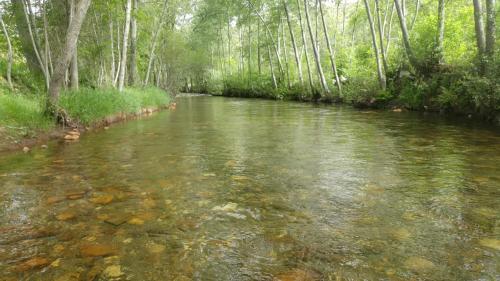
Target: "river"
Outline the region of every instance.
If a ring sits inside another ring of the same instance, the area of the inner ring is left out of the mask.
[[[356,110],[349,107],[214,97],[179,97],[177,110],[112,126],[109,130],[84,134],[78,143],[49,143],[49,149],[35,149],[31,153],[0,154],[0,280],[282,280],[500,280],[500,131],[466,121],[451,121],[435,115]]]

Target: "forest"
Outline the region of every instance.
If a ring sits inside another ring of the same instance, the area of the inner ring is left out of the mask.
[[[116,93],[124,91],[143,91],[152,87],[172,92],[194,92],[228,96],[349,103],[359,107],[389,108],[454,113],[492,120],[498,119],[500,102],[497,28],[498,6],[495,0],[479,1],[382,0],[288,1],[263,0],[229,1],[225,0],[105,1],[53,0],[25,1],[5,1],[0,2],[2,31],[0,46],[1,97],[0,123],[23,123],[26,118],[34,120],[18,127],[44,128],[49,123],[44,116],[62,115],[77,122],[95,120],[120,109],[108,105],[107,109],[94,107],[124,98]],[[143,101],[131,99],[128,103],[165,103],[157,94]],[[76,107],[95,115],[83,117]],[[18,116],[20,111],[31,112],[31,116]],[[122,100],[122,106],[131,110],[131,105]]]

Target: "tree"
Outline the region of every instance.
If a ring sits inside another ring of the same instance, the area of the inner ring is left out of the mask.
[[[294,52],[294,55],[297,66],[298,75],[301,85],[304,86],[304,83],[302,71],[302,65],[299,56],[299,54],[292,25],[291,22],[290,12],[287,0],[284,0],[283,3],[287,19],[287,22],[289,30],[293,48]]]
[[[342,94],[342,88],[337,69],[337,67],[335,59],[335,55],[332,49],[332,48],[328,34],[328,31],[324,15],[323,8],[322,0],[319,0],[319,4],[320,14],[326,42],[328,49],[330,57],[330,59],[332,67],[332,72],[333,72],[339,94]]]
[[[13,86],[11,77],[13,58],[13,53],[12,46],[8,32],[5,24],[3,20],[3,15],[4,14],[0,13],[0,25],[2,26],[2,30],[6,39],[8,48],[8,52],[7,57],[8,55],[7,66],[7,71],[6,75],[8,84],[10,89],[13,90]]]
[[[127,0],[126,9],[125,16],[126,14],[125,20],[122,49],[120,69],[119,70],[118,85],[118,89],[119,91],[123,91],[125,84],[125,78],[127,62],[128,48],[128,43],[130,28],[131,14],[132,4],[132,0]]]
[[[374,51],[376,60],[378,77],[380,87],[385,90],[386,86],[386,81],[385,76],[382,71],[382,67],[381,67],[379,50],[377,44],[377,38],[372,17],[368,0],[364,0],[365,6],[366,11],[369,22],[372,38],[372,44]]]
[[[406,18],[404,10],[401,6],[399,2],[399,0],[394,0],[395,7],[397,12],[400,24],[404,46],[406,53],[411,65],[416,68],[417,64],[417,61],[414,55],[410,42],[409,35],[406,23]]]
[[[51,77],[50,81],[48,105],[48,111],[54,114],[58,114],[57,109],[57,105],[59,100],[60,92],[63,82],[65,73],[74,54],[78,40],[79,34],[88,9],[92,0],[79,0],[76,6],[73,18],[69,25],[64,45],[56,61],[54,71]]]
[[[326,93],[330,93],[330,91],[326,81],[320,61],[320,55],[317,46],[315,42],[315,36],[313,35],[313,31],[311,25],[307,0],[304,0],[304,7],[306,18],[307,27],[309,32],[311,43],[313,50],[314,55],[317,69],[318,76],[323,89]]]
[[[438,9],[438,29],[436,43],[436,54],[438,61],[439,64],[442,64],[444,59],[443,50],[444,35],[445,29],[445,0],[439,0]]]
[[[131,24],[131,28],[130,26],[131,31],[130,54],[129,77],[129,84],[133,85],[136,83],[137,67],[137,22],[138,4],[138,0],[133,0],[133,10]]]

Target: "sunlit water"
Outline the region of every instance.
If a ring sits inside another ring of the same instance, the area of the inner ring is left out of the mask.
[[[500,134],[498,129],[447,121],[440,117],[403,113],[359,111],[347,107],[323,106],[295,103],[203,97],[183,97],[178,99],[177,110],[113,126],[107,131],[85,134],[79,142],[68,144],[51,143],[48,150],[0,155],[0,280],[305,280],[500,280]]]

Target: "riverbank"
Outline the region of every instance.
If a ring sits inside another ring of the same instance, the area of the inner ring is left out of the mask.
[[[150,114],[161,109],[170,107],[171,96],[163,90],[156,88],[150,88],[142,89],[130,88],[121,93],[114,89],[82,89],[78,91],[69,91],[62,94],[59,106],[66,115],[64,122],[54,120],[44,114],[45,100],[37,96],[10,94],[6,95],[0,95],[0,151],[23,149],[27,150],[31,147],[44,144],[48,141],[54,139],[64,139],[73,128],[79,133],[85,131],[109,126],[110,124]]]
[[[248,98],[258,98],[280,100],[289,100],[307,102],[338,103],[351,105],[358,108],[381,109],[386,110],[432,112],[448,115],[465,116],[469,118],[486,120],[500,126],[500,85],[498,79],[491,77],[475,75],[465,70],[455,69],[444,69],[439,72],[435,72],[426,76],[417,76],[405,71],[400,71],[391,75],[386,90],[380,90],[379,85],[372,79],[355,77],[343,83],[341,93],[333,83],[329,85],[330,93],[322,92],[320,85],[313,85],[313,89],[296,84],[286,85],[283,81],[276,89],[269,78],[261,76],[250,79],[237,76],[230,77],[221,82],[210,81],[205,85],[199,86],[199,91],[221,96]]]

